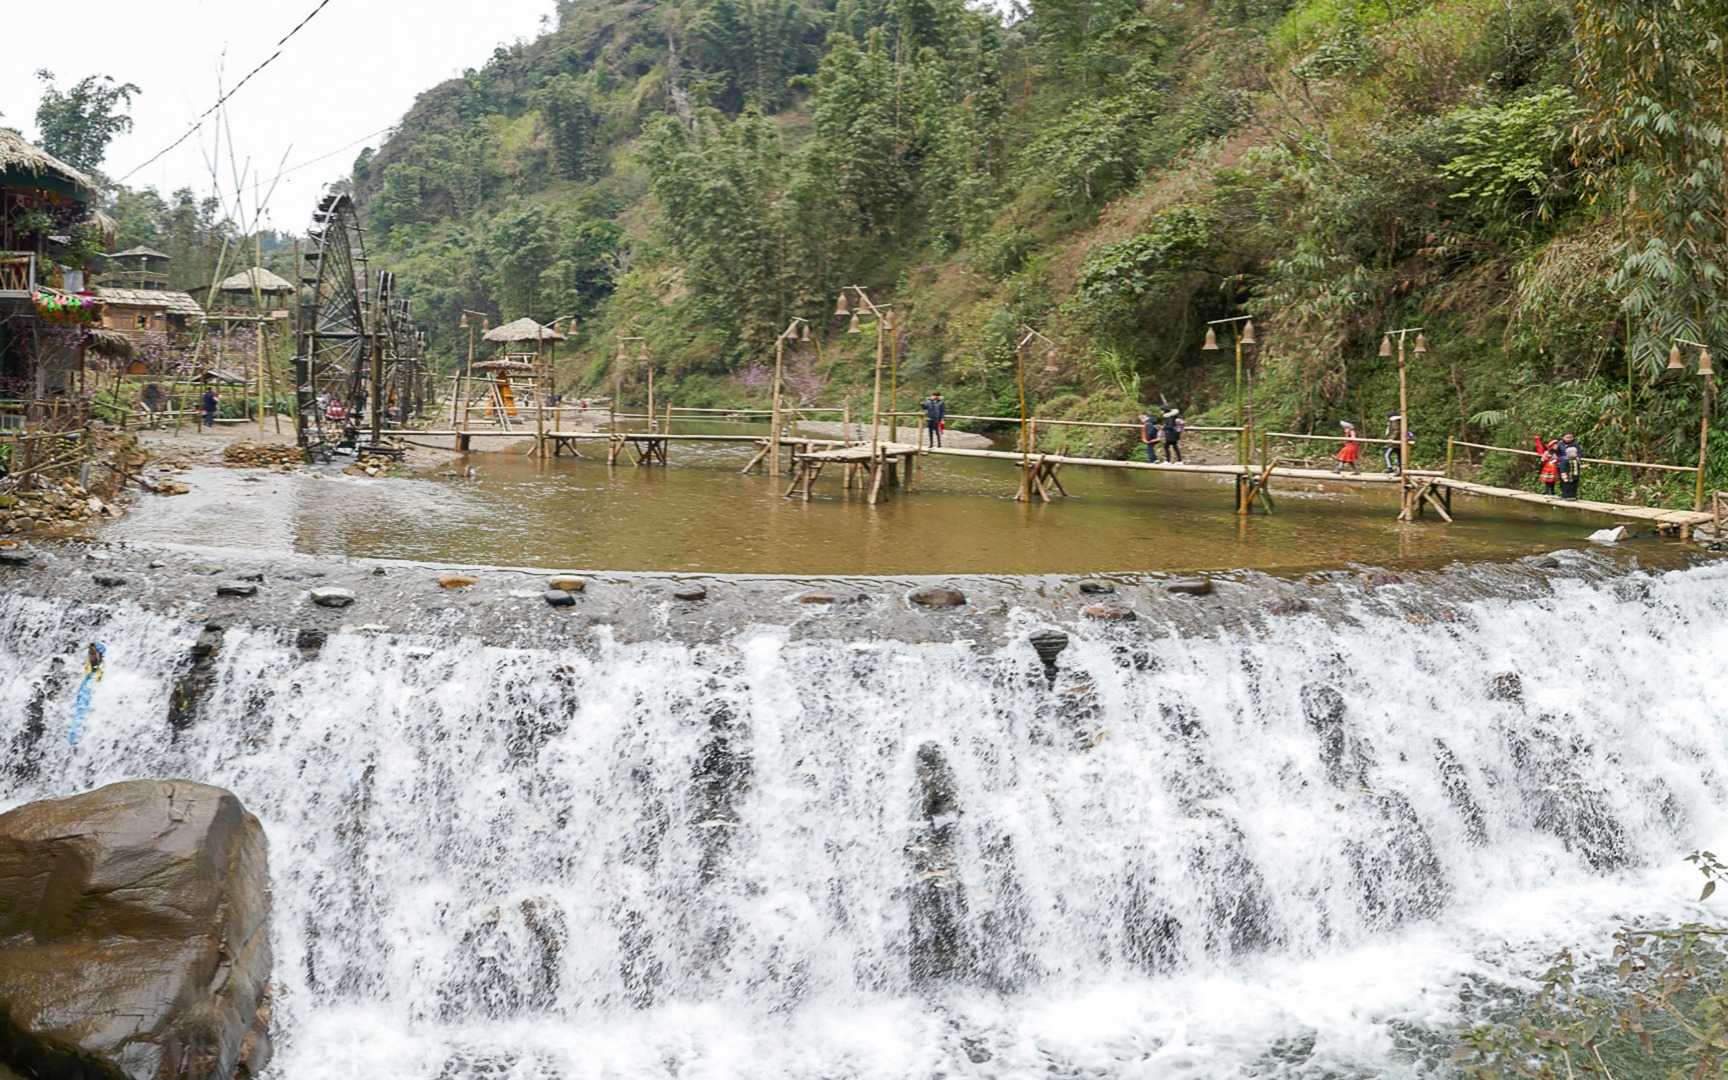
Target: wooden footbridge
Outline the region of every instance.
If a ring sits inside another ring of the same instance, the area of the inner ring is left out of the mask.
[[[1250,461],[1250,431],[1234,427],[1188,427],[1187,433],[1230,437],[1236,444],[1235,463],[1195,463],[1108,459],[1061,453],[933,446],[896,439],[837,439],[796,435],[672,433],[674,412],[724,413],[726,418],[745,419],[750,412],[729,410],[675,410],[668,405],[663,430],[619,431],[615,414],[609,431],[461,429],[385,431],[385,435],[405,440],[436,437],[452,439],[457,450],[467,453],[478,438],[533,442],[535,455],[584,457],[584,446],[603,451],[607,465],[666,466],[672,445],[743,445],[757,450],[741,471],[748,473],[785,453],[790,481],[784,496],[809,501],[823,473],[836,466],[844,489],[860,488],[872,505],[887,498],[895,488],[916,492],[919,459],[930,456],[994,460],[1018,464],[1018,500],[1048,502],[1067,495],[1060,476],[1063,468],[1096,468],[1232,478],[1237,513],[1274,510],[1273,482],[1397,488],[1401,493],[1401,518],[1413,520],[1431,513],[1447,522],[1454,520],[1454,494],[1548,507],[1642,523],[1682,535],[1704,526],[1720,536],[1728,503],[1719,492],[1710,505],[1681,510],[1558,497],[1477,483],[1453,477],[1457,450],[1537,456],[1530,451],[1448,440],[1445,469],[1380,472],[1349,472],[1311,467],[1306,458],[1278,456],[1272,446],[1286,442],[1336,444],[1351,440],[1362,446],[1397,446],[1396,440],[1260,432],[1258,462]],[[1583,458],[1590,465],[1697,474],[1697,467]],[[1038,420],[1027,424],[1033,442],[1038,428],[1139,428],[1134,424]],[[1003,422],[1004,418],[953,416],[955,420]],[[640,417],[659,426],[660,416]]]

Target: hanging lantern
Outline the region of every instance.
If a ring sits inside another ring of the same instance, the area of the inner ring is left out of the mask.
[[[1418,354],[1425,354],[1428,350],[1425,335],[1419,331],[1414,346],[1414,352]]]
[[[628,358],[624,345],[620,343],[614,362],[621,364],[627,362]]]
[[[1378,352],[1379,357],[1389,357],[1393,355],[1393,346],[1389,334],[1384,336]]]
[[[859,318],[857,314],[852,314],[849,325],[847,332],[849,334],[856,334],[861,332]]]
[[[486,332],[490,330],[489,321],[489,316],[485,316],[482,321],[482,333]]]
[[[469,321],[466,312],[463,312],[459,321],[459,328],[464,329],[469,328]]]
[[[843,317],[851,314],[846,295],[843,290],[839,295],[834,312],[834,316]]]
[[[641,347],[638,358],[642,362],[647,363],[650,358],[645,342]]]
[[[1217,351],[1219,347],[1214,327],[1208,326],[1202,348],[1203,351]]]
[[[801,324],[800,333],[800,340],[805,343],[811,342],[811,334],[808,322],[806,322]]]
[[[1666,366],[1667,370],[1679,370],[1684,367],[1680,348],[1677,343],[1671,346],[1667,364]]]
[[[1712,355],[1708,348],[1704,348],[1700,354],[1698,368],[1698,375],[1702,377],[1709,377],[1713,375],[1713,360]]]
[[[1257,341],[1252,320],[1247,320],[1244,325],[1244,328],[1241,334],[1240,340],[1243,345],[1256,345]]]

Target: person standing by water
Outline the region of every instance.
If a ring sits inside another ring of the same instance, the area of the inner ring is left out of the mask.
[[[1532,436],[1535,446],[1541,455],[1539,480],[1543,485],[1545,494],[1551,497],[1555,495],[1560,476],[1559,459],[1559,440],[1551,440],[1545,443],[1540,436]]]
[[[1347,464],[1353,474],[1360,474],[1361,470],[1358,463],[1361,445],[1356,441],[1357,434],[1354,425],[1348,421],[1340,421],[1345,441],[1335,456],[1336,463],[1333,472],[1341,474]]]
[[[1562,499],[1576,502],[1583,464],[1576,443],[1568,447],[1564,447],[1559,462],[1559,485]]]
[[[1164,447],[1164,463],[1183,463],[1179,443],[1186,422],[1181,418],[1178,409],[1172,408],[1164,412],[1162,418],[1162,432]]]
[[[1161,422],[1153,418],[1150,414],[1142,413],[1139,417],[1141,428],[1141,440],[1145,448],[1145,453],[1148,463],[1157,464],[1157,444],[1161,438],[1162,426]]]
[[[942,446],[942,435],[945,423],[946,406],[939,391],[933,391],[919,406],[925,415],[929,446],[938,447]]]
[[[203,416],[203,425],[208,428],[213,428],[219,403],[219,399],[213,387],[207,387],[201,399],[201,405]]]

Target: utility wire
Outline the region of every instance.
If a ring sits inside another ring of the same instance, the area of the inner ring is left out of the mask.
[[[187,131],[174,142],[136,168],[119,178],[118,182],[123,182],[150,165],[183,143],[203,126],[204,122],[252,78],[281,55],[282,47],[304,27],[307,23],[327,6],[330,0],[320,0],[316,7],[276,43],[275,50],[201,115]]]

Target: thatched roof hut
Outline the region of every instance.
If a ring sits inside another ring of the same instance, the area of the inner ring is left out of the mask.
[[[254,267],[225,279],[217,285],[217,291],[225,293],[242,294],[253,294],[255,291],[263,295],[292,295],[295,291],[295,286],[281,277],[262,267]]]
[[[131,360],[135,354],[135,349],[130,336],[110,329],[90,328],[85,331],[86,351],[91,354],[114,360]]]
[[[32,187],[57,193],[84,203],[91,203],[97,195],[96,184],[86,175],[25,140],[19,132],[0,126],[0,186]]]
[[[484,336],[485,341],[504,343],[517,343],[527,341],[562,341],[567,340],[565,335],[550,327],[541,325],[531,318],[525,317],[489,330]]]

